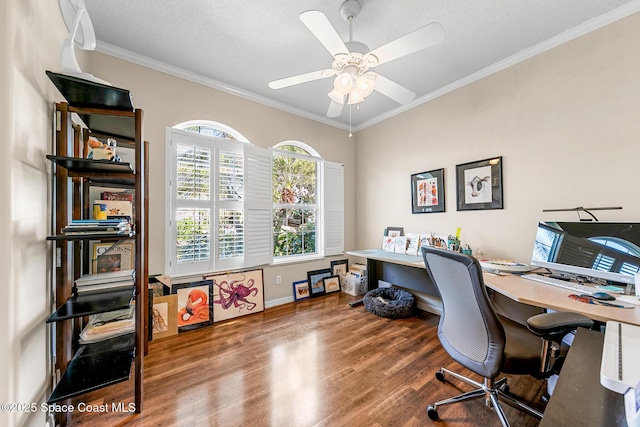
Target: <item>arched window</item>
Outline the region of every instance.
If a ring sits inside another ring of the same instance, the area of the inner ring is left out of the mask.
[[[191,120],[175,125],[173,128],[195,133],[224,139],[235,140],[243,142],[249,142],[240,132],[228,126],[218,122],[206,120]]]

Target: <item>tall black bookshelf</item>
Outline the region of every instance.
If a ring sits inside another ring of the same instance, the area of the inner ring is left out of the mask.
[[[47,403],[64,403],[77,396],[130,379],[132,372],[134,377],[134,400],[136,412],[141,412],[143,405],[143,358],[146,351],[148,331],[146,308],[148,304],[148,238],[147,233],[148,187],[147,176],[148,143],[142,139],[143,111],[133,107],[130,94],[127,90],[46,71],[49,77],[67,101],[55,104],[55,153],[45,156],[52,162],[53,188],[53,234],[47,238],[51,243],[56,271],[52,280],[55,303],[47,322],[53,325],[55,341],[54,356],[54,383]],[[121,239],[133,240],[135,249],[135,284],[129,289],[87,293],[73,292],[74,280],[89,272],[89,260],[86,255],[90,241],[115,242]],[[79,235],[65,235],[60,231],[73,219],[90,219],[91,203],[89,192],[90,187],[129,189],[134,193],[133,204],[132,232],[124,235],[95,234]],[[135,332],[92,344],[79,345],[78,335],[90,315],[122,309],[135,304]],[[116,138],[119,147],[133,149],[134,157],[132,164],[86,159],[85,142],[88,135],[100,138]],[[58,421],[63,426],[69,421],[69,414],[61,414]]]

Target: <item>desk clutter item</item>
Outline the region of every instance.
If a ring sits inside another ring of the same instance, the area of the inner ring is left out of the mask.
[[[533,269],[530,265],[515,261],[511,260],[501,259],[486,258],[482,259],[477,259],[482,267],[507,272],[527,272]]]
[[[377,288],[366,293],[363,299],[364,308],[371,313],[382,317],[394,319],[407,318],[415,315],[416,305],[415,297],[410,292],[395,288]]]
[[[557,279],[550,277],[537,274],[527,274],[521,276],[522,278],[533,281],[565,289],[582,294],[592,295],[596,289],[592,287],[584,285],[579,284],[574,282]]]
[[[636,386],[640,380],[640,365],[636,356],[640,353],[640,327],[626,324],[615,321],[607,321],[606,325],[600,374],[600,381],[603,386],[613,391],[621,394],[625,393],[628,389]]]

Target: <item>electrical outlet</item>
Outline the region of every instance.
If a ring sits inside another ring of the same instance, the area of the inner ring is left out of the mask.
[[[280,275],[277,275],[276,278],[276,284],[278,284],[278,285],[282,283],[282,279]]]

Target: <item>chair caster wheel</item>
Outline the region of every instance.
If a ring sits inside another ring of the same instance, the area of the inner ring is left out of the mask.
[[[549,402],[550,396],[551,395],[544,393],[541,397],[541,399],[545,404]]]
[[[445,377],[444,372],[440,371],[437,371],[435,374],[436,379],[444,383],[445,381]]]
[[[439,420],[439,417],[436,409],[431,405],[429,405],[427,409],[427,414],[431,420],[435,421]]]
[[[509,394],[510,393],[510,389],[509,385],[505,384],[502,388],[502,390],[505,394]]]

